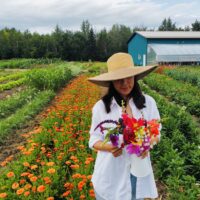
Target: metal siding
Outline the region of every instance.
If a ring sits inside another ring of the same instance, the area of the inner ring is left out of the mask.
[[[136,34],[128,44],[128,53],[132,55],[135,65],[138,65],[142,66],[143,64],[143,57],[144,53],[146,56],[147,52],[147,39],[137,34]]]

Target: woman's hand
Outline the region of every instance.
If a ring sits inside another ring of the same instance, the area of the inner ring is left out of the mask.
[[[118,157],[118,156],[122,155],[122,148],[117,147],[112,145],[112,144],[105,143],[107,144],[105,144],[101,141],[99,141],[95,143],[93,147],[97,150],[104,151],[106,151],[112,153],[114,157]]]
[[[150,151],[144,151],[141,155],[142,160],[143,159],[148,156],[149,152]]]
[[[157,135],[156,137],[152,137],[150,141],[150,143],[151,147],[152,147],[159,142],[159,137]]]
[[[122,155],[122,148],[114,147],[110,152],[112,153],[114,157],[118,157],[118,156]]]

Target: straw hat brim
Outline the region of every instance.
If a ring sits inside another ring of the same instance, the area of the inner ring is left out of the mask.
[[[112,81],[116,80],[130,77],[135,76],[137,81],[138,80],[141,79],[157,68],[157,66],[151,66],[139,67],[134,66],[136,67],[131,66],[131,67],[124,68],[120,69],[110,72],[104,73],[100,75],[90,78],[88,80],[93,83],[104,87],[108,87],[111,81]]]

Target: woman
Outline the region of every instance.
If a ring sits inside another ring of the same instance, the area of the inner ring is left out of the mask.
[[[105,135],[102,134],[98,129],[94,131],[95,127],[101,122],[105,120],[110,119],[118,121],[121,116],[122,112],[126,112],[131,117],[139,118],[143,117],[147,120],[156,119],[160,119],[159,113],[155,102],[153,98],[147,95],[143,95],[137,81],[145,76],[156,68],[156,66],[140,67],[135,67],[131,56],[126,53],[116,53],[109,58],[107,62],[108,72],[89,79],[89,81],[99,85],[108,87],[108,93],[94,105],[92,112],[92,123],[90,133],[89,147],[98,151],[93,174],[92,179],[97,200],[131,200],[147,198],[155,198],[158,196],[150,159],[150,156],[148,152],[144,152],[141,157],[141,159],[146,159],[147,163],[145,167],[148,169],[144,171],[144,176],[137,177],[137,173],[133,169],[137,163],[132,161],[131,158],[124,149],[114,146],[110,143],[103,144]],[[159,141],[160,136],[151,141],[153,144]],[[122,99],[125,103],[125,111],[121,106]],[[110,123],[107,127],[111,127]]]

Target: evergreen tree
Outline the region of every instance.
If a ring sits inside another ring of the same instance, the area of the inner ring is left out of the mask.
[[[197,18],[193,24],[192,22],[192,31],[200,31],[200,21],[198,21]]]
[[[173,23],[170,17],[168,19],[166,18],[164,19],[158,29],[160,31],[176,31],[177,30],[176,23]]]

